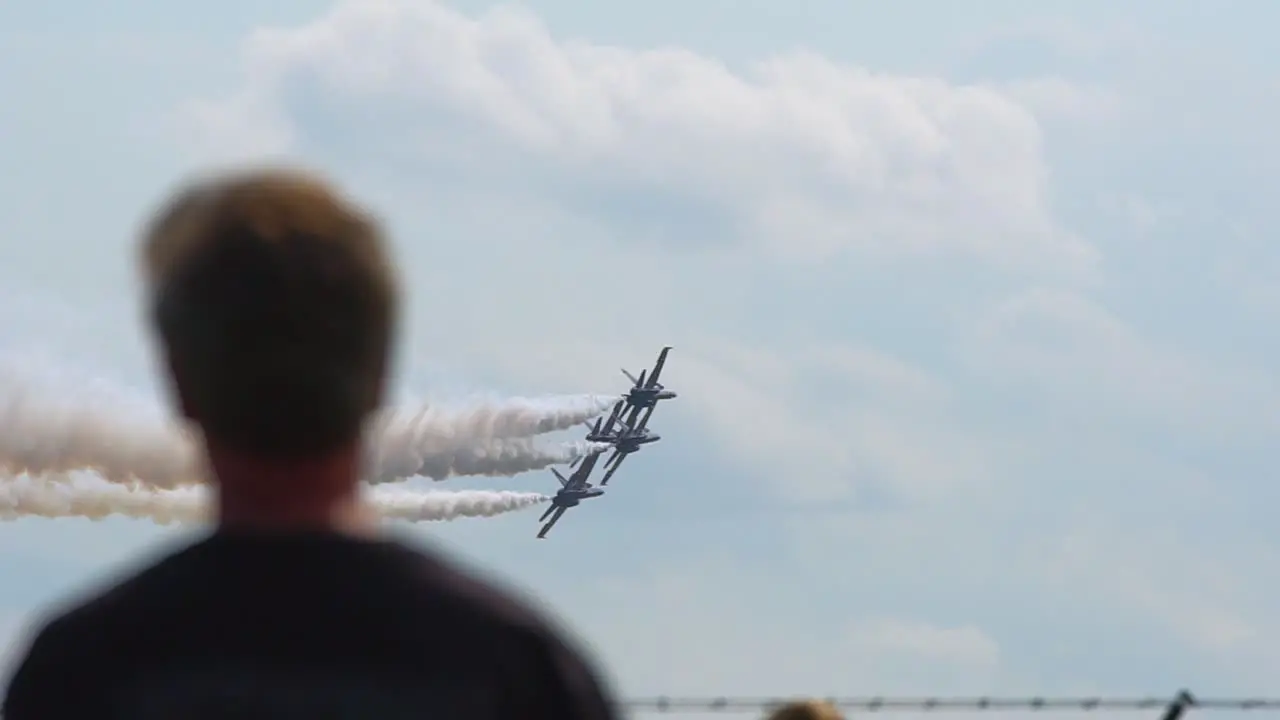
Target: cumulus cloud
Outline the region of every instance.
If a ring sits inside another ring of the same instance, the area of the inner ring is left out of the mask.
[[[601,638],[601,649],[629,695],[705,695],[709,686],[739,696],[812,694],[873,695],[883,693],[918,693],[923,686],[940,693],[973,693],[988,689],[1001,673],[998,645],[981,628],[968,624],[944,628],[910,616],[849,618],[864,609],[857,601],[844,609],[811,597],[814,587],[802,584],[791,571],[776,575],[744,565],[732,558],[695,551],[678,562],[634,569],[627,577],[582,586],[559,601],[593,637]],[[794,623],[786,608],[806,606],[807,623]],[[615,621],[618,616],[635,619],[623,629]],[[727,594],[735,598],[731,604],[719,600]],[[668,661],[676,653],[679,663]]]
[[[447,237],[466,234],[504,259],[474,267],[498,293],[471,293],[469,305],[504,326],[499,340],[477,340],[474,325],[431,314],[441,340],[423,345],[436,353],[444,345],[525,384],[618,381],[612,370],[623,357],[647,363],[656,344],[676,343],[672,379],[698,389],[679,402],[707,422],[746,472],[776,478],[779,491],[797,501],[846,499],[870,487],[937,501],[987,481],[987,441],[976,428],[955,429],[956,410],[938,378],[862,343],[779,341],[772,330],[806,308],[765,307],[787,292],[762,268],[781,259],[825,262],[821,284],[832,297],[908,257],[958,257],[994,267],[1059,271],[1089,267],[1096,252],[1059,225],[1051,210],[1040,128],[1032,112],[1009,87],[953,84],[943,79],[879,73],[807,53],[782,54],[740,69],[686,49],[627,49],[556,37],[529,12],[505,6],[472,18],[436,2],[344,2],[314,21],[290,28],[260,29],[246,43],[244,85],[230,97],[206,98],[185,108],[199,145],[223,160],[256,153],[294,154],[363,179],[398,206],[430,205],[433,221],[404,220],[407,254],[423,284],[446,288],[453,280],[437,269],[439,256],[462,260]],[[836,320],[875,311],[833,299],[822,311]],[[643,292],[620,292],[611,267],[643,281]],[[796,297],[815,297],[815,282],[787,279]],[[933,288],[903,285],[904,294],[932,295]],[[523,297],[518,310],[494,298]],[[574,289],[547,292],[548,280]],[[1057,82],[1052,91],[1070,95],[1068,83]],[[566,303],[572,294],[591,302]]]
[[[188,107],[202,148],[214,148],[220,157],[314,151],[319,145],[344,145],[366,159],[463,181],[478,174],[513,188],[537,178],[535,189],[582,213],[621,212],[640,235],[659,236],[680,246],[742,241],[785,258],[819,260],[853,249],[878,253],[972,255],[996,262],[1088,263],[1094,256],[1089,246],[1057,226],[1049,208],[1040,130],[1034,116],[1013,96],[994,87],[954,85],[937,78],[888,75],[834,63],[813,53],[782,54],[740,70],[684,49],[631,50],[554,37],[533,15],[507,6],[472,19],[438,2],[343,2],[316,21],[295,28],[259,30],[246,46],[246,85],[236,97]],[[676,225],[654,225],[675,216]]]
[[[1126,416],[1148,425],[1157,424],[1208,435],[1230,434],[1269,438],[1276,430],[1280,399],[1274,383],[1262,369],[1236,365],[1142,335],[1096,300],[1071,292],[1046,288],[1037,288],[1003,301],[974,325],[965,350],[975,370],[1006,382],[1023,383],[1023,389],[1051,395],[1060,406],[1069,406],[1096,419]]]
[[[1045,572],[1056,585],[1065,589],[1068,585],[1082,589],[1085,597],[1103,590],[1107,604],[1123,606],[1139,622],[1154,622],[1198,650],[1228,657],[1234,652],[1256,649],[1265,635],[1275,637],[1265,612],[1252,604],[1260,598],[1250,598],[1238,575],[1221,567],[1210,555],[1177,545],[1166,531],[1122,531],[1086,522],[1058,541],[1046,559]],[[1187,584],[1183,579],[1193,574],[1199,581]]]
[[[681,375],[701,392],[688,402],[720,435],[731,455],[775,478],[777,490],[786,500],[802,502],[852,500],[869,493],[887,492],[904,501],[941,501],[960,490],[972,492],[983,484],[986,448],[977,429],[956,426],[948,392],[934,377],[900,358],[855,345],[821,346],[794,353],[774,352],[758,347],[704,347],[686,359]]]
[[[1084,85],[1058,77],[1044,77],[1011,81],[1000,85],[1001,90],[1033,112],[1037,118],[1058,120],[1095,127],[1116,121],[1127,110],[1123,98],[1108,87],[1097,85]]]

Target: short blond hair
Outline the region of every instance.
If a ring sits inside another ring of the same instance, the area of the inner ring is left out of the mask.
[[[834,705],[828,702],[813,700],[805,700],[786,703],[775,709],[767,716],[767,720],[844,720],[844,716]]]
[[[322,454],[358,440],[367,416],[380,405],[397,329],[399,286],[378,222],[322,178],[296,169],[263,169],[196,181],[182,189],[161,208],[143,236],[142,257],[151,321],[167,359],[183,409],[209,437],[240,450],[271,455]]]

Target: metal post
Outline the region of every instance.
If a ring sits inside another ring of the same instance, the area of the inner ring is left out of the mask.
[[[1196,704],[1195,699],[1188,690],[1182,690],[1178,694],[1165,709],[1161,720],[1182,720],[1185,711]]]

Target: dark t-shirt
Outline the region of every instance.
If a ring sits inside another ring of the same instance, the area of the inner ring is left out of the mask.
[[[333,535],[260,536],[219,533],[173,554],[49,624],[37,637],[9,685],[2,720],[57,720],[64,717],[103,720],[274,720],[513,719],[612,720],[617,716],[587,663],[543,620],[516,601],[434,557],[393,541],[360,540]]]

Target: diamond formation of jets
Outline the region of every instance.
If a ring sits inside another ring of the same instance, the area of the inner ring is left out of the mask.
[[[665,346],[661,350],[652,371],[642,371],[637,378],[625,369],[621,370],[633,384],[617,403],[608,418],[597,419],[594,425],[588,424],[587,441],[612,444],[611,454],[604,466],[607,471],[597,487],[588,480],[598,460],[599,452],[570,464],[577,469],[566,479],[558,470],[552,469],[561,485],[551,502],[551,507],[539,518],[539,522],[547,521],[536,536],[542,540],[568,508],[575,507],[583,500],[603,495],[603,489],[626,458],[644,446],[659,441],[662,437],[648,429],[648,423],[659,401],[677,398],[677,393],[667,389],[659,381],[671,346]]]

